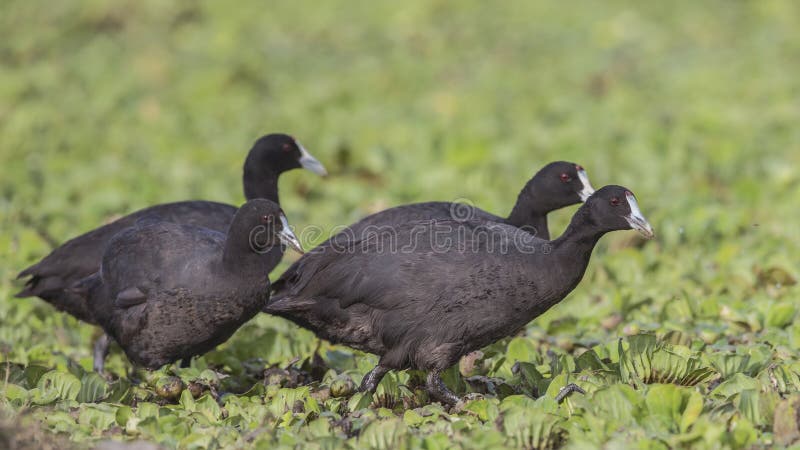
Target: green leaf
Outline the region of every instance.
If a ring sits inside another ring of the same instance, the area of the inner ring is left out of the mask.
[[[609,370],[608,366],[604,363],[603,363],[594,350],[590,349],[582,354],[575,360],[576,368],[580,371],[587,370],[591,371],[600,370]]]
[[[209,421],[214,422],[220,419],[221,415],[221,409],[215,400],[208,394],[206,394],[199,398],[195,403],[194,410],[203,414],[207,417]],[[188,390],[183,391],[188,393]],[[181,400],[183,403],[183,398]]]
[[[407,427],[403,421],[398,418],[391,419],[372,422],[362,433],[359,439],[360,444],[375,449],[391,449],[404,448],[407,434]]]
[[[513,364],[515,362],[530,362],[534,361],[538,355],[538,353],[530,340],[518,337],[511,339],[508,345],[505,356],[508,361]]]
[[[81,388],[81,383],[79,379],[70,373],[55,371],[50,371],[43,375],[39,380],[37,385],[36,392],[33,397],[32,402],[36,404],[43,405],[49,404],[61,400],[75,400]]]
[[[9,400],[17,402],[23,402],[27,401],[30,396],[29,391],[22,387],[18,385],[9,383],[10,384],[5,385],[5,390],[1,393]]]
[[[403,420],[405,424],[411,427],[417,427],[423,423],[424,419],[421,415],[414,410],[406,410],[403,416]]]
[[[651,416],[650,425],[656,425],[657,429],[675,431],[686,432],[697,419],[702,411],[702,396],[692,389],[669,384],[656,384],[649,387],[645,399],[647,409]]]
[[[496,404],[486,399],[479,399],[481,400],[470,401],[464,408],[464,409],[473,413],[483,422],[493,421],[498,416],[498,408]]]
[[[787,302],[773,304],[769,309],[766,318],[765,324],[769,327],[784,328],[793,323],[795,317],[797,313],[797,309],[794,304]]]
[[[107,383],[101,376],[93,372],[85,374],[81,380],[81,388],[76,399],[78,402],[85,403],[91,403],[99,401],[103,399],[107,396]]]
[[[631,387],[625,384],[615,384],[610,386],[599,389],[592,394],[591,404],[595,409],[595,413],[602,417],[612,419],[622,424],[633,424],[639,415],[638,410],[641,408],[643,401],[642,397]]]
[[[727,399],[738,393],[748,390],[756,390],[760,389],[761,385],[759,381],[741,373],[737,373],[727,380],[719,384],[711,393],[712,396]]]
[[[78,417],[78,423],[90,427],[95,430],[101,431],[105,431],[117,422],[116,415],[117,410],[115,407],[105,404],[100,405],[85,405],[81,407]]]

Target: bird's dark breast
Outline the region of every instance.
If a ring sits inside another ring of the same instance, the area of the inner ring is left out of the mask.
[[[145,318],[137,336],[128,343],[126,352],[133,361],[146,367],[155,368],[181,359],[208,352],[231,337],[238,328],[260,311],[266,300],[266,290],[262,293],[249,293],[250,302],[245,303],[239,302],[241,298],[233,289],[229,297],[196,297],[186,289],[162,292],[156,299],[149,299]]]

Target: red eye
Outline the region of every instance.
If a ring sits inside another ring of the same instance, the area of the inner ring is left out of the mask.
[[[617,197],[612,197],[610,200],[610,204],[613,206],[618,206],[620,203],[620,199]]]
[[[563,172],[560,176],[560,180],[565,183],[571,181],[572,178],[568,174],[564,173]]]
[[[272,222],[273,218],[271,217],[273,216],[265,215],[261,217],[261,219],[262,223],[267,224],[271,222]]]
[[[282,146],[282,150],[285,152],[287,152],[291,149],[291,145],[288,143],[284,143]]]

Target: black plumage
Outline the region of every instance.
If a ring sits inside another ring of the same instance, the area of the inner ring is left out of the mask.
[[[462,221],[469,220],[489,221],[506,224],[525,229],[532,234],[543,239],[551,239],[547,223],[547,214],[558,209],[584,201],[594,192],[584,169],[579,165],[568,162],[559,161],[549,163],[541,169],[530,179],[519,193],[516,203],[508,217],[500,217],[465,203],[441,202],[428,202],[403,205],[387,209],[366,217],[348,227],[339,233],[346,233],[350,239],[364,239],[368,233],[380,232],[385,228],[406,221],[449,219]]]
[[[432,395],[445,402],[454,403],[459,399],[442,384],[438,375],[465,354],[510,335],[563,299],[581,280],[596,242],[608,231],[634,228],[651,237],[652,229],[640,212],[633,193],[620,186],[606,186],[595,193],[577,211],[564,234],[554,241],[538,239],[516,227],[501,223],[477,220],[463,221],[445,220],[396,223],[392,234],[376,234],[365,240],[349,240],[339,236],[307,254],[290,267],[273,285],[273,295],[264,311],[288,319],[315,332],[319,337],[381,356],[379,365],[363,379],[362,390],[373,391],[386,371],[413,368],[429,371],[427,386]]]
[[[302,251],[279,206],[270,200],[256,199],[248,202],[237,211],[226,234],[206,228],[151,219],[144,220],[120,232],[111,239],[104,252],[100,271],[76,284],[76,292],[82,292],[89,311],[106,333],[120,345],[134,364],[153,369],[172,362],[205,353],[226,340],[243,324],[262,309],[269,295],[269,278],[263,260],[270,258],[269,249],[285,244]]]
[[[70,240],[55,249],[43,259],[20,273],[17,278],[28,278],[24,287],[15,297],[38,296],[59,309],[89,323],[97,323],[89,312],[82,296],[72,293],[70,287],[76,282],[94,273],[99,269],[102,256],[106,246],[113,236],[144,218],[155,217],[165,221],[202,227],[225,233],[237,209],[235,206],[209,201],[184,201],[153,206],[135,212]],[[278,203],[278,178],[281,173],[291,169],[303,167],[321,175],[325,174],[325,168],[314,158],[292,137],[284,134],[271,134],[262,137],[255,142],[246,159],[243,170],[244,193],[247,199],[265,198]],[[284,250],[278,246],[273,249],[268,257],[261,260],[264,271],[268,274],[280,261]]]

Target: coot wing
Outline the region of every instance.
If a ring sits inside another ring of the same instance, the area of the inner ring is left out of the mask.
[[[146,295],[137,287],[130,287],[123,290],[116,295],[115,304],[118,308],[126,308],[138,305],[144,303],[147,299]]]
[[[394,235],[367,239],[332,239],[303,257],[290,267],[274,284],[274,293],[268,309],[301,309],[316,299],[336,299],[342,309],[361,303],[373,308],[387,310],[402,306],[417,297],[429,297],[422,294],[448,289],[452,279],[482,264],[488,248],[499,257],[513,245],[520,245],[520,239],[527,245],[540,245],[545,242],[511,226],[481,221],[464,221],[440,220],[409,222],[394,227]],[[442,276],[441,268],[446,268],[454,276]],[[428,270],[434,265],[441,269],[435,272]]]
[[[103,257],[101,272],[109,291],[122,307],[133,302],[141,302],[145,296],[137,294],[135,290],[145,293],[161,289],[190,288],[197,284],[205,284],[209,261],[219,257],[225,242],[225,235],[217,231],[194,226],[148,220],[141,226],[131,227],[117,234],[110,242]]]

